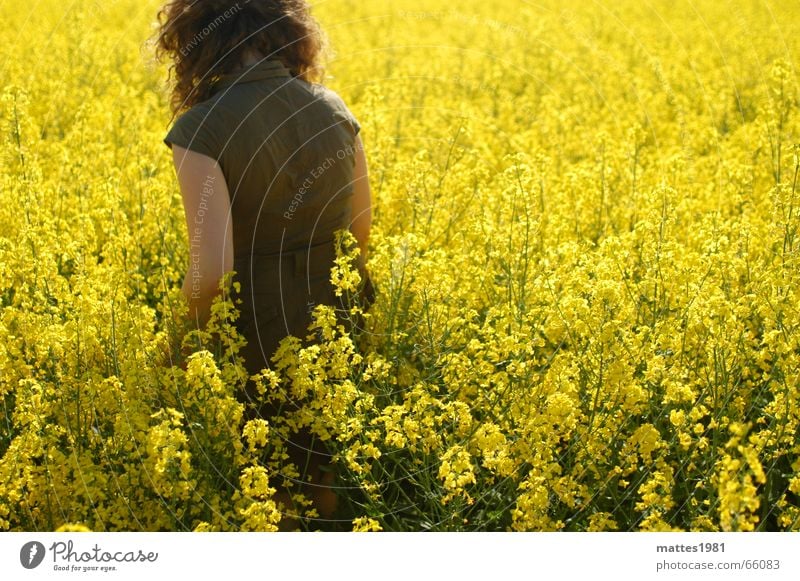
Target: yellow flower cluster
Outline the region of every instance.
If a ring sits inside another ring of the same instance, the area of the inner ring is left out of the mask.
[[[469,505],[475,501],[466,493],[465,488],[468,484],[475,484],[475,476],[472,467],[470,454],[459,446],[454,446],[446,451],[442,458],[440,467],[438,473],[439,478],[443,480],[443,485],[447,493],[440,501],[444,504],[446,503],[457,494],[463,495]]]
[[[186,448],[188,438],[181,428],[184,415],[171,408],[165,410],[160,410],[152,415],[153,419],[161,420],[148,432],[147,439],[145,469],[150,476],[154,492],[166,500],[187,500],[193,487],[190,458],[192,453]]]
[[[353,532],[377,532],[383,530],[380,525],[377,521],[368,517],[358,517],[353,520]]]
[[[367,314],[351,299],[348,309],[316,304],[308,336],[285,338],[266,370],[254,377],[257,399],[282,411],[268,420],[250,418],[237,395],[248,378],[238,354],[244,342],[234,328],[238,307],[228,294],[215,303],[208,328],[201,332],[174,327],[185,314],[179,291],[188,262],[183,209],[168,150],[161,141],[169,123],[164,68],[151,63],[150,26],[160,3],[152,0],[71,6],[44,0],[32,12],[16,1],[0,6],[4,81],[0,97],[0,530],[276,530],[281,517],[274,490],[285,486],[306,526],[348,530],[800,530],[800,191],[800,106],[792,56],[800,53],[800,31],[790,3],[671,2],[655,7],[631,0],[618,3],[611,18],[598,18],[596,5],[558,0],[511,4],[507,0],[349,3],[345,18],[335,1],[314,8],[338,53],[326,82],[345,99],[362,126],[374,198],[368,269],[378,294]],[[326,526],[296,487],[308,474],[289,460],[287,439],[303,428],[330,448],[340,499],[337,521]],[[354,239],[342,231],[330,280],[348,301],[362,282]],[[348,318],[361,319],[364,329],[349,331]],[[238,290],[231,276],[220,287]]]

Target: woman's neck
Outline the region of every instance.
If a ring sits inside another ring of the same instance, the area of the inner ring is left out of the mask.
[[[243,54],[241,61],[243,67],[248,67],[257,64],[263,60],[264,56],[260,52],[256,51],[248,51]]]

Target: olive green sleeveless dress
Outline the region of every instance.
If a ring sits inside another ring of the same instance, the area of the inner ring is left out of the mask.
[[[330,89],[295,78],[279,60],[266,60],[220,79],[211,98],[192,107],[177,119],[164,141],[214,158],[220,165],[230,193],[236,278],[241,284],[241,316],[236,325],[248,343],[242,354],[250,375],[272,365],[270,361],[281,339],[290,334],[303,339],[308,333],[312,308],[319,303],[343,307],[330,281],[330,269],[335,258],[334,231],[350,226],[355,140],[360,126],[341,99]],[[323,444],[304,431],[288,442],[288,454],[301,471],[301,480],[331,459]],[[360,265],[364,281],[359,297],[366,308],[374,301],[374,288],[364,267]],[[262,407],[256,414],[267,419],[277,410]],[[254,394],[252,382],[241,395],[244,402]]]

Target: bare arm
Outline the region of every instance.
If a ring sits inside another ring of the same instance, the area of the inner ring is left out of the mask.
[[[361,251],[362,263],[366,265],[368,239],[371,226],[372,215],[371,206],[371,194],[369,182],[367,162],[362,141],[357,134],[355,144],[355,165],[353,179],[352,215],[350,230],[357,240]]]
[[[229,194],[225,178],[216,160],[204,155],[173,145],[173,159],[182,195],[189,240],[189,263],[182,290],[189,306],[189,317],[197,328],[203,328],[209,317],[212,300],[219,292],[218,284],[223,275],[233,269],[233,241]]]

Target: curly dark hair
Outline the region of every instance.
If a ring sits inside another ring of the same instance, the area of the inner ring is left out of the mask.
[[[156,43],[156,54],[160,61],[171,60],[170,77],[172,84],[171,102],[173,113],[177,113],[209,98],[218,79],[242,67],[243,58],[249,54],[259,54],[267,58],[277,58],[291,71],[292,75],[310,81],[320,81],[324,72],[322,60],[327,51],[327,41],[317,21],[312,17],[308,3],[304,0],[174,0],[164,5],[158,13],[159,28]]]

